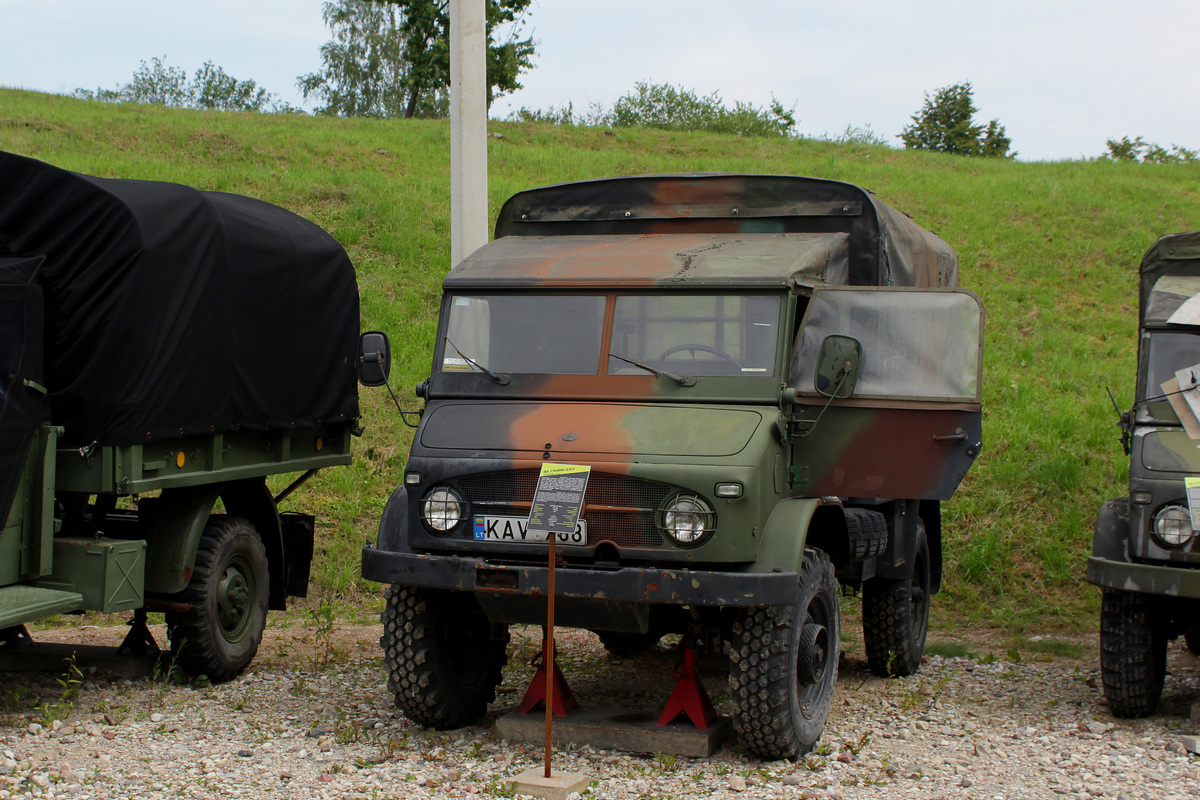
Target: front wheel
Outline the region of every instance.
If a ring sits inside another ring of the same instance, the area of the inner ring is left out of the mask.
[[[1105,588],[1102,598],[1100,643],[1103,688],[1113,715],[1124,718],[1149,716],[1157,707],[1165,682],[1167,638],[1163,625],[1155,621],[1154,596]]]
[[[918,671],[924,651],[927,634],[931,587],[931,558],[924,523],[919,523],[911,578],[905,579],[873,578],[863,583],[862,618],[865,649],[870,669],[880,676],[908,676]]]
[[[489,620],[472,594],[391,585],[386,592],[386,605],[382,614],[383,632],[380,643],[383,648],[388,687],[393,693],[397,707],[411,720],[426,727],[443,730],[461,727],[484,715],[502,678],[502,670],[507,661],[508,628]]]
[[[213,515],[201,536],[191,581],[177,599],[193,607],[187,613],[171,612],[166,615],[172,655],[177,665],[193,676],[205,675],[213,682],[227,681],[240,674],[255,656],[264,631],[269,595],[268,563],[264,546],[256,529],[241,517]]]
[[[812,749],[821,734],[833,701],[839,657],[840,637],[840,615],[838,587],[831,561],[824,552],[807,547],[800,575],[798,604],[751,608],[742,611],[734,625],[730,653],[730,694],[734,706],[733,725],[743,745],[756,756],[767,759],[796,758]]]

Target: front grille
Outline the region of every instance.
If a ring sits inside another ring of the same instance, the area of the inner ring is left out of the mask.
[[[654,523],[654,516],[663,503],[677,489],[670,485],[638,478],[594,471],[590,476],[585,496],[582,518],[587,521],[589,546],[608,540],[621,548],[658,548],[667,545]],[[472,515],[527,517],[539,475],[539,470],[533,469],[463,476],[457,480],[458,487],[470,504]],[[471,526],[464,526],[462,538],[472,538]]]

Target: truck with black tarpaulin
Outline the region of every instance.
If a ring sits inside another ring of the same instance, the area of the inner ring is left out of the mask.
[[[164,611],[176,665],[220,681],[238,674],[255,655],[269,610],[306,593],[314,536],[313,516],[279,511],[279,501],[319,468],[350,463],[350,438],[359,430],[356,367],[359,306],[354,270],[343,248],[320,227],[282,208],[252,198],[161,182],[90,177],[11,153],[0,153],[0,522],[0,637],[7,648],[30,641],[26,623],[57,614],[84,610],[134,614],[135,625],[123,648],[154,647],[145,624],[145,611]],[[297,480],[273,496],[266,477],[296,472]]]

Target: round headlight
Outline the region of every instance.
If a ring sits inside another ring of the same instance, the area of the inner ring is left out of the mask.
[[[1154,537],[1163,545],[1170,548],[1178,548],[1188,543],[1196,535],[1192,527],[1190,512],[1181,505],[1170,505],[1162,508],[1155,515],[1153,521],[1153,529]]]
[[[661,529],[678,544],[695,544],[715,528],[715,515],[709,505],[697,495],[681,494],[674,496],[661,512]]]
[[[459,524],[465,515],[465,504],[461,497],[452,489],[448,487],[442,486],[433,489],[424,499],[421,506],[422,516],[426,524],[436,532],[448,532]]]

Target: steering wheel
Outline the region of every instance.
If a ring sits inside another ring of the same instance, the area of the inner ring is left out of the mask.
[[[721,350],[714,347],[702,344],[693,344],[689,343],[674,346],[667,349],[657,359],[664,360],[676,353],[686,351],[691,352],[694,361],[696,352],[705,352],[716,356],[717,358],[731,362],[741,370],[742,366],[738,360],[731,355]]]

